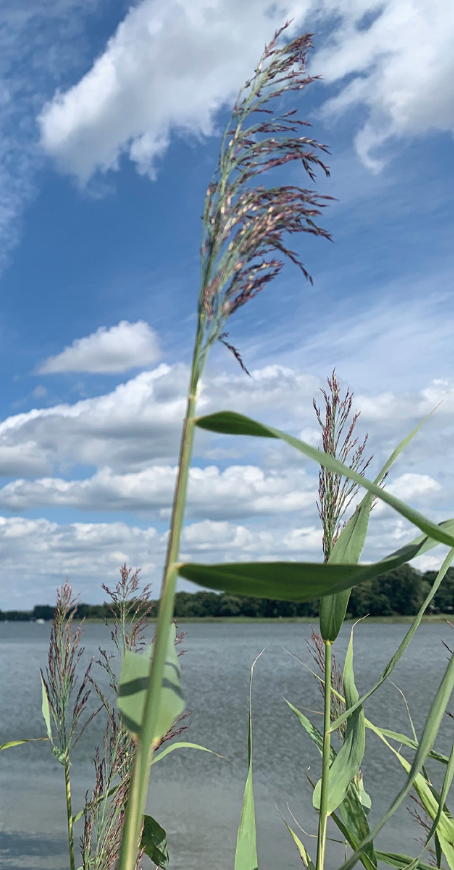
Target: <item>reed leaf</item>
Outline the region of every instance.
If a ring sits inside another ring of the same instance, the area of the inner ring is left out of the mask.
[[[221,759],[225,759],[225,757],[201,745],[190,742],[179,741],[169,745],[159,753],[153,757],[152,764],[155,764],[161,760],[176,749],[191,748],[207,752],[216,756]]]
[[[418,627],[427,608],[433,599],[445,576],[447,571],[451,564],[454,557],[454,547],[448,553],[439,571],[432,587],[429,593],[420,608],[410,628],[392,657],[383,671],[379,679],[358,701],[352,708],[339,716],[335,721],[331,723],[331,731],[336,730],[358,706],[363,704],[384,682],[392,672],[408,646]],[[454,529],[454,520],[448,520],[441,524],[445,526],[448,530]],[[426,541],[419,553],[424,552],[431,548],[434,544]],[[422,538],[414,540],[413,545],[417,545],[417,540],[422,540]]]
[[[412,763],[409,767],[405,782],[388,810],[370,833],[362,842],[354,854],[342,864],[340,870],[350,870],[357,862],[366,846],[375,839],[377,835],[401,804],[412,788],[433,746],[443,716],[454,686],[454,655],[451,657],[437,692],[431,706],[419,744]]]
[[[404,854],[394,853],[377,850],[377,858],[388,865],[396,868],[396,870],[408,870],[414,863],[414,859]],[[416,866],[418,870],[434,870],[433,866],[419,861]]]
[[[346,525],[340,533],[329,556],[329,563],[358,563],[365,543],[374,496],[367,491],[362,500]],[[345,617],[350,596],[350,589],[324,597],[320,604],[320,632],[324,641],[334,642],[338,635]],[[380,485],[394,463],[403,451],[438,407],[438,404],[418,425],[412,432],[398,444],[374,480],[375,485]]]
[[[43,741],[48,740],[50,737],[37,737],[39,738],[18,739],[9,741],[4,743],[0,745],[0,751],[15,747],[22,744],[30,742]]]
[[[288,824],[284,819],[284,822],[296,845],[299,855],[305,866],[309,870],[315,870],[315,866],[312,861],[305,847],[298,836]]]
[[[406,746],[416,751],[419,745],[418,741],[415,740],[400,732],[396,732],[390,729],[379,727],[372,723],[366,717],[365,722],[366,728],[369,728],[380,736],[397,741],[398,743]],[[449,764],[450,758],[447,756],[432,749],[428,756],[428,757],[445,765]]]
[[[328,594],[350,588],[364,581],[378,576],[396,568],[437,545],[432,538],[422,535],[387,556],[378,562],[366,565],[357,565],[303,562],[249,562],[213,564],[183,563],[178,566],[178,571],[181,576],[205,588],[243,595],[299,602],[310,601]],[[443,524],[454,531],[454,519]]]
[[[352,715],[348,718],[345,736],[342,746],[331,765],[329,771],[327,814],[331,814],[342,803],[351,782],[358,772],[364,755],[365,747],[365,730],[364,715],[362,707],[357,707]],[[343,682],[345,693],[345,703],[348,708],[357,702],[359,698],[354,679],[353,664],[353,629],[352,629],[348,646],[343,673]],[[321,780],[319,780],[314,791],[313,802],[315,808],[320,810]]]
[[[141,846],[146,854],[157,867],[163,870],[167,870],[169,863],[169,858],[166,833],[164,830],[154,818],[148,815],[144,815],[144,819],[141,842]]]
[[[391,506],[397,512],[419,528],[423,533],[437,541],[452,547],[454,546],[454,537],[446,532],[427,518],[379,486],[331,456],[284,432],[235,412],[224,411],[195,419],[196,425],[201,428],[223,434],[227,434],[273,438],[282,440],[318,463],[341,475],[353,480],[369,492]]]
[[[124,658],[119,683],[117,702],[123,723],[130,733],[135,736],[140,734],[142,730],[142,721],[150,667],[150,660],[153,650],[153,643],[142,655],[127,649]],[[152,742],[159,741],[167,732],[175,720],[183,711],[185,706],[180,684],[180,667],[177,655],[175,651],[175,624],[170,629],[161,693],[161,700],[156,730],[152,738]]]
[[[359,843],[369,835],[370,830],[365,812],[353,785],[349,785],[345,796],[340,806],[342,822],[334,811],[332,817],[339,829],[344,835],[352,848],[356,850]],[[321,755],[323,751],[323,735],[311,722],[308,717],[286,699],[284,699],[302,726],[307,732],[319,750]],[[373,843],[369,843],[360,858],[366,870],[376,870],[377,865]],[[330,750],[330,758],[333,765],[337,754],[331,745]]]
[[[252,689],[253,673],[256,662],[262,653],[253,662],[250,673],[249,696],[248,739],[248,771],[243,800],[242,810],[238,832],[235,856],[234,870],[258,870],[258,863],[256,843],[256,827],[253,785],[252,732]]]

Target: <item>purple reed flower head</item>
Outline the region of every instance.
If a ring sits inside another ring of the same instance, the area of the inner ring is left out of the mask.
[[[224,135],[217,170],[207,189],[203,219],[201,287],[199,298],[199,317],[204,329],[205,351],[221,335],[226,319],[252,298],[281,272],[285,257],[298,266],[308,280],[312,280],[298,254],[289,248],[284,236],[304,232],[330,239],[330,235],[315,222],[325,204],[322,200],[334,199],[294,185],[264,187],[254,182],[262,174],[294,161],[300,161],[311,179],[315,180],[315,168],[320,167],[328,177],[330,172],[318,155],[318,151],[329,153],[327,147],[301,134],[308,122],[296,118],[296,108],[277,116],[269,106],[272,101],[290,91],[300,90],[320,77],[305,75],[306,54],[311,45],[311,34],[302,35],[278,48],[278,39],[291,22],[287,22],[275,35],[271,43],[265,49],[254,75],[241,90],[234,107],[231,120]],[[264,114],[265,118],[249,119],[253,114]]]
[[[352,436],[361,412],[351,413],[354,395],[348,388],[343,399],[341,398],[340,385],[334,369],[331,378],[327,378],[329,391],[321,389],[325,402],[325,411],[324,418],[314,398],[313,405],[322,433],[322,448],[324,452],[336,458],[360,474],[364,474],[373,457],[372,456],[365,460],[363,456],[368,438],[367,433],[362,443],[358,445],[358,439]],[[322,466],[319,473],[319,498],[317,506],[323,529],[323,549],[325,561],[327,561],[341,530],[341,520],[359,488],[358,484]],[[348,426],[346,434],[343,430]]]

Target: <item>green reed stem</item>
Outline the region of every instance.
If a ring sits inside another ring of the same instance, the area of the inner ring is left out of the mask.
[[[136,754],[127,805],[119,861],[119,870],[135,870],[139,841],[148,788],[150,768],[155,748],[155,737],[158,719],[161,690],[168,643],[169,630],[173,619],[175,591],[178,574],[178,560],[195,426],[194,421],[197,388],[202,366],[200,356],[203,334],[200,322],[194,349],[186,414],[183,426],[180,449],[179,467],[175,490],[168,546],[160,599],[159,614],[149,675],[140,736],[137,743]]]
[[[68,838],[69,852],[70,870],[76,870],[75,865],[74,842],[72,807],[71,793],[70,776],[70,764],[68,756],[65,756],[64,770],[65,770],[66,802],[67,816]]]
[[[332,643],[329,641],[325,641],[325,670],[324,693],[324,713],[323,736],[322,769],[319,822],[317,852],[316,870],[324,870],[328,814],[327,810],[328,805],[329,772],[330,762],[331,740],[330,730],[331,716],[331,682],[332,660]]]

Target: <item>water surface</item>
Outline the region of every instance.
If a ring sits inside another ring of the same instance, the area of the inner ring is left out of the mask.
[[[321,711],[321,697],[314,678],[298,659],[313,667],[306,642],[310,635],[310,625],[279,623],[269,624],[186,623],[182,679],[188,709],[192,711],[184,739],[200,743],[227,757],[228,761],[190,749],[174,752],[154,768],[148,808],[167,831],[172,870],[230,870],[233,866],[236,834],[247,767],[247,723],[249,674],[252,661],[264,649],[255,669],[253,693],[254,735],[254,770],[260,870],[295,870],[302,865],[281,817],[291,821],[286,804],[309,835],[316,832],[316,818],[311,806],[311,788],[306,777],[319,777],[319,754],[284,701],[284,697],[300,708]],[[51,757],[48,743],[35,743],[8,750],[0,754],[0,866],[28,870],[67,870],[63,768]],[[0,623],[0,679],[1,683],[0,742],[19,737],[33,737],[45,734],[41,713],[39,667],[46,663],[49,624],[23,623]],[[417,731],[422,729],[427,711],[447,663],[447,651],[442,642],[453,643],[452,630],[445,624],[423,624],[394,674],[393,680],[406,694]],[[355,629],[355,669],[359,691],[364,691],[376,680],[409,626],[394,624],[364,624]],[[369,731],[367,758],[364,767],[365,787],[373,799],[372,822],[385,810],[405,778],[391,753]],[[367,702],[366,714],[377,724],[411,734],[404,702],[393,685],[386,685]],[[410,799],[383,831],[381,847],[416,854],[417,841],[424,833],[409,814],[414,805]],[[92,750],[101,735],[101,724],[95,721],[75,752],[73,775],[75,809],[81,807],[85,791],[92,788]],[[109,645],[109,629],[93,624],[84,629],[86,659]],[[437,746],[446,752],[453,737],[453,720],[445,716]],[[343,861],[342,847],[330,846],[329,867],[335,867]],[[344,629],[336,645],[340,661],[344,655],[350,629]],[[315,858],[313,841],[307,837],[304,843]],[[321,719],[316,712],[309,714],[315,723]]]

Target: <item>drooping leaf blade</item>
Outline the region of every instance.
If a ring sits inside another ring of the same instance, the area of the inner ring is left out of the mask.
[[[30,742],[45,741],[49,740],[49,737],[44,737],[32,738],[24,739],[20,739],[12,740],[0,745],[0,751],[15,747],[19,745],[24,744]]]
[[[141,734],[143,712],[148,683],[150,660],[153,650],[153,644],[150,644],[146,652],[141,654],[128,650],[125,654],[119,681],[119,686],[117,702],[124,725],[133,735]],[[162,686],[159,716],[153,741],[157,741],[167,733],[176,718],[183,712],[185,704],[180,684],[180,667],[175,648],[175,624],[170,629]]]
[[[157,867],[163,870],[167,870],[169,862],[169,858],[166,833],[164,830],[154,818],[148,815],[144,815],[144,821],[141,841],[141,845],[147,855]]]
[[[356,565],[304,562],[251,562],[207,564],[193,563],[183,563],[178,566],[178,571],[181,576],[205,588],[237,594],[282,600],[302,602],[314,600],[328,594],[350,588],[366,580],[374,578],[398,567],[435,546],[434,540],[425,535],[421,535],[413,541],[376,563],[364,565]],[[454,530],[454,519],[443,523]]]
[[[153,757],[152,764],[154,764],[161,760],[176,749],[191,748],[207,752],[227,761],[226,757],[219,754],[201,745],[189,742],[179,741],[170,744],[159,753]]]
[[[442,528],[382,488],[328,454],[313,447],[306,443],[275,428],[259,422],[238,413],[229,411],[225,411],[197,418],[195,422],[198,427],[223,434],[230,434],[281,439],[316,462],[334,472],[353,480],[372,494],[388,504],[395,510],[416,526],[426,535],[441,543],[454,547],[454,536],[446,533]]]

